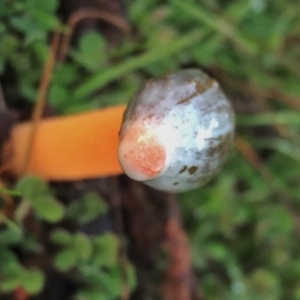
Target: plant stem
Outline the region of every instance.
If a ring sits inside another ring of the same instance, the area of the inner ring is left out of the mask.
[[[32,130],[31,130],[26,151],[23,168],[23,174],[26,174],[30,163],[31,154],[35,139],[38,127],[38,124],[43,112],[46,102],[46,96],[50,82],[52,73],[55,63],[56,59],[56,55],[59,44],[59,32],[55,30],[54,34],[48,56],[44,66],[43,74],[42,74],[35,107],[33,112],[32,121]]]

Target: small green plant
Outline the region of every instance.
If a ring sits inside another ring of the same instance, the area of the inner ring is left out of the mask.
[[[26,215],[26,210],[23,210],[27,205],[31,207],[35,213],[36,216],[42,220],[54,223],[59,221],[63,218],[64,214],[64,208],[60,203],[53,195],[47,184],[38,178],[34,177],[23,177],[17,184],[15,189],[22,197],[22,204],[17,212],[22,214],[24,212]]]
[[[41,270],[26,268],[19,262],[15,254],[10,250],[9,245],[0,244],[0,257],[1,269],[0,274],[1,278],[0,289],[2,293],[6,293],[14,291],[17,288],[23,288],[27,294],[31,295],[36,294],[42,290],[44,282],[44,276]]]
[[[27,254],[38,254],[41,250],[41,246],[36,240],[33,234],[27,232],[20,226],[14,222],[6,218],[4,215],[0,214],[0,220],[6,225],[0,232],[0,279],[1,277],[0,290],[1,293],[8,293],[13,291],[17,288],[23,288],[28,295],[37,294],[43,288],[44,280],[44,276],[42,271],[35,267],[26,267],[21,262],[13,249],[19,248],[22,253]]]
[[[87,236],[81,233],[72,234],[68,232],[60,230],[56,230],[51,235],[51,240],[61,248],[54,259],[54,264],[58,270],[65,271],[74,270],[80,279],[82,287],[77,293],[76,299],[115,299],[122,293],[122,284],[129,284],[130,289],[135,286],[135,277],[133,268],[129,263],[125,271],[128,282],[123,283],[122,270],[118,259],[119,245],[119,240],[113,233],[107,233],[97,236]]]
[[[0,290],[3,294],[12,292],[17,288],[23,288],[28,295],[38,294],[43,289],[45,280],[43,271],[39,266],[25,267],[23,262],[19,258],[14,249],[26,255],[49,255],[37,235],[27,230],[23,223],[32,210],[34,217],[41,227],[43,222],[55,224],[64,219],[72,220],[75,224],[82,225],[92,222],[104,215],[108,211],[105,202],[94,193],[88,193],[81,199],[65,207],[54,197],[48,185],[37,177],[28,176],[21,179],[16,185],[14,190],[1,189],[1,192],[19,197],[20,201],[13,221],[1,214],[0,219],[5,225],[0,232]],[[76,299],[116,299],[122,291],[122,283],[133,289],[135,285],[135,275],[133,266],[129,263],[126,264],[126,270],[123,270],[119,260],[119,239],[114,233],[108,232],[98,235],[87,235],[79,231],[73,233],[56,225],[50,233],[50,238],[53,244],[57,246],[57,252],[52,259],[53,265],[60,272],[67,273],[72,270],[75,274],[81,287],[76,294]],[[128,282],[123,283],[123,273],[125,272]]]

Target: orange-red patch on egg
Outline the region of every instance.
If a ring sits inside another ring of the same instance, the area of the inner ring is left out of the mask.
[[[151,178],[159,174],[164,166],[166,158],[166,152],[165,148],[156,135],[149,129],[145,127],[136,126],[128,128],[124,134],[121,142],[122,146],[122,150],[123,158],[126,162],[126,164],[132,168],[132,171],[136,172],[149,178]]]

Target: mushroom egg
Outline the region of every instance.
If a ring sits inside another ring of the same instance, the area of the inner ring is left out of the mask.
[[[195,69],[189,69],[176,72],[158,79],[149,81],[137,93],[133,98],[125,111],[119,137],[118,157],[121,167],[128,176],[135,180],[141,181],[156,189],[171,192],[180,192],[196,188],[203,185],[213,177],[224,163],[233,143],[235,125],[233,107],[219,86],[218,82],[199,70]]]

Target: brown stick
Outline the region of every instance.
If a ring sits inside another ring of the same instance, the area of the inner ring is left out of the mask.
[[[59,32],[55,31],[53,37],[51,44],[50,49],[44,68],[37,96],[36,105],[33,113],[32,120],[33,120],[32,127],[29,138],[23,168],[23,174],[26,174],[30,163],[32,149],[34,144],[35,139],[38,127],[38,124],[43,112],[45,106],[46,100],[46,95],[50,81],[56,58],[56,54],[58,49],[59,43],[59,39],[60,35]]]

